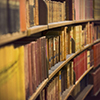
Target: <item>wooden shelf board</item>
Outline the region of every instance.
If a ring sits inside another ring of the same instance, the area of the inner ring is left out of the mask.
[[[48,25],[48,29],[50,29],[60,27],[62,26],[74,24],[74,22],[72,21],[60,21],[62,22],[57,22],[49,23]]]
[[[35,26],[28,28],[28,33],[27,31],[28,36],[32,35],[33,34],[38,33],[42,31],[48,30],[48,26],[46,25],[38,25],[40,26]]]
[[[20,39],[27,36],[27,32],[21,33],[15,32],[17,33],[7,34],[0,36],[0,45],[3,45],[10,42],[14,41],[18,39]]]
[[[62,100],[66,100],[69,96],[71,92],[72,92],[75,87],[75,85],[70,86],[68,89],[65,90],[61,96]]]
[[[78,96],[75,100],[84,100],[85,98],[91,90],[93,87],[93,85],[89,85],[85,87],[85,88]]]
[[[48,78],[44,80],[37,89],[35,93],[33,93],[33,95],[28,99],[31,100],[35,100],[42,90],[46,85],[48,82]]]
[[[48,25],[49,30],[50,29],[59,27],[69,25],[75,24],[88,22],[92,21],[96,21],[93,19],[87,19],[85,20],[75,20],[71,21],[73,20],[67,21],[56,22],[50,23]]]
[[[93,95],[96,96],[97,96],[100,91],[100,89]]]
[[[84,20],[80,20],[68,21],[64,21],[58,22],[50,23],[47,25],[41,25],[35,26],[28,28],[26,34],[23,34],[23,33],[19,35],[14,35],[10,34],[10,36],[8,33],[6,37],[6,35],[0,36],[0,45],[1,45],[14,41],[18,39],[20,39],[24,37],[29,36],[33,34],[41,32],[47,30],[54,28],[61,27],[63,26],[76,24],[80,23],[89,22],[94,21],[92,22],[100,21],[100,20],[96,19],[98,20],[94,19],[88,19]]]

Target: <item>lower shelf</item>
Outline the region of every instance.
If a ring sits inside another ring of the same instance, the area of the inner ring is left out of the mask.
[[[69,87],[69,88],[65,90],[61,96],[62,100],[66,100],[69,96],[71,92],[72,92],[75,87],[83,78],[93,67],[92,65],[88,70],[84,72],[84,74],[78,79],[79,80],[74,83],[76,84]],[[80,100],[81,100],[81,99],[80,98]]]
[[[85,96],[86,97],[93,87],[93,85],[88,85],[88,86],[84,88],[84,89],[78,96],[75,100],[84,100]]]

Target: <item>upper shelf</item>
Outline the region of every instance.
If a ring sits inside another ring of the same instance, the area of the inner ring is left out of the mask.
[[[18,39],[22,39],[21,38],[29,36],[33,34],[41,32],[47,30],[59,27],[70,25],[81,24],[81,23],[90,22],[100,21],[100,20],[91,19],[87,19],[85,20],[80,20],[68,21],[64,21],[58,22],[50,23],[47,25],[41,25],[35,26],[28,28],[26,32],[22,33],[18,33],[18,32],[11,34],[6,34],[2,36],[0,36],[0,45],[6,44],[7,43],[12,42]]]

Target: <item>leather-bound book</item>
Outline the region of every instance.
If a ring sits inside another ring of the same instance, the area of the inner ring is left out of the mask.
[[[8,10],[7,8],[9,5],[8,4],[8,0],[1,0],[0,3],[0,19],[2,19],[0,23],[0,35],[7,34],[8,32],[8,18],[7,14]]]
[[[26,96],[26,100],[28,100],[29,96],[29,71],[28,64],[29,66],[28,61],[28,45],[27,43],[24,47],[24,60],[25,58],[24,62],[25,68],[24,66],[25,74],[25,88]]]
[[[26,0],[19,0],[20,2],[20,30],[22,31],[26,31]]]
[[[31,43],[29,43],[28,46],[28,64],[29,68],[28,66],[29,70],[29,95],[30,97],[33,93],[34,92],[33,87],[32,81],[34,80],[32,76],[32,61],[31,57],[32,53],[31,50]]]

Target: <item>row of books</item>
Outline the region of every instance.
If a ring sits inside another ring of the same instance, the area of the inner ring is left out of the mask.
[[[0,0],[0,15],[1,13],[0,19],[2,19],[0,23],[0,35],[9,33],[13,33],[26,31],[26,29],[30,27],[35,25],[39,25],[39,16],[38,12],[39,14],[38,4],[38,0],[12,0],[14,1],[10,0],[3,0],[5,1]]]
[[[47,8],[44,9],[47,9],[47,18],[45,19],[42,18],[42,22],[43,21],[47,19],[47,23],[58,22],[58,21],[71,20],[75,20],[86,19],[93,18],[93,6],[94,8],[94,16],[100,17],[99,16],[99,10],[98,5],[100,2],[96,0],[94,0],[94,2],[93,4],[93,0],[65,0],[67,1],[59,0],[46,0],[42,1],[34,0],[16,0],[10,1],[12,0],[5,0],[3,1],[1,0],[0,3],[1,6],[0,9],[1,16],[0,17],[2,20],[0,24],[0,34],[3,35],[1,34],[13,33],[26,31],[28,27],[39,25],[41,24],[41,13],[43,12],[39,11],[43,8],[44,4],[42,5],[43,2],[46,3]],[[81,5],[83,6],[80,6]]]
[[[65,78],[65,83],[64,83],[62,84],[62,77],[65,77],[63,76],[58,76],[60,75],[56,76],[55,77],[55,78],[51,80],[51,82],[42,90],[40,94],[36,99],[37,100],[53,100],[51,99],[56,100],[62,100],[62,94],[67,88],[62,92],[60,91],[62,91],[62,87],[64,87],[63,84],[67,84],[66,83],[67,82]],[[88,85],[88,73],[75,87],[73,91],[71,92],[71,96],[75,99],[80,92]],[[59,79],[60,77],[61,77],[61,79]],[[70,100],[69,98],[68,100]]]
[[[90,73],[89,76],[89,83],[92,84],[93,84],[93,86],[92,95],[96,95],[100,89],[100,78],[99,80],[100,72],[100,67]]]
[[[53,100],[51,99],[56,100],[62,100],[61,96],[63,92],[67,89],[72,85],[74,84],[74,80],[73,67],[73,62],[70,62],[64,66],[65,67],[61,69],[57,74],[48,84],[41,92],[39,96],[38,96],[36,100]]]

